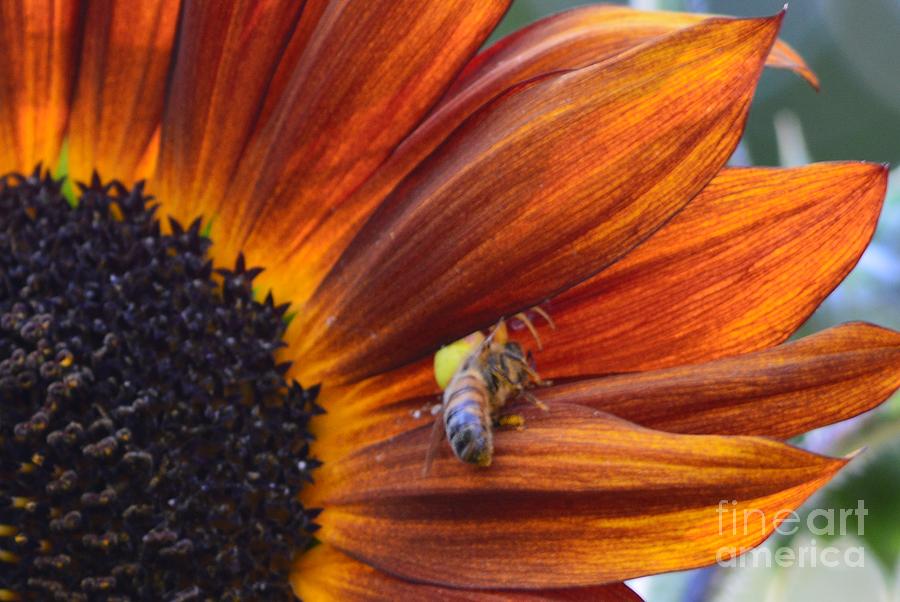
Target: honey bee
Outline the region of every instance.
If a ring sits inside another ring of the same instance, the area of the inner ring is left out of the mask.
[[[530,365],[530,358],[519,343],[510,340],[506,321],[501,319],[488,335],[477,332],[441,350],[435,357],[435,371],[438,382],[444,389],[440,409],[441,416],[436,419],[432,434],[432,439],[423,473],[427,473],[440,438],[441,425],[453,452],[460,461],[485,467],[490,465],[493,457],[493,425],[500,420],[499,411],[509,401],[522,396],[546,410],[544,405],[526,390],[530,387],[547,384]],[[523,313],[517,316],[535,336],[539,349],[541,344],[533,324]],[[546,313],[536,307],[536,311],[552,324]]]

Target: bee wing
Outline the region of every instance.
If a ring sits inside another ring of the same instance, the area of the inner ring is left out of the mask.
[[[423,477],[429,474],[436,452],[444,435],[443,420],[443,415],[442,413],[435,416],[428,449],[426,455],[425,461],[422,472]]]

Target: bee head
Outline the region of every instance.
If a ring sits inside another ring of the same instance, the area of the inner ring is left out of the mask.
[[[479,348],[486,337],[480,332],[476,332],[443,347],[436,352],[434,359],[434,371],[436,381],[441,389],[445,389],[466,358]]]

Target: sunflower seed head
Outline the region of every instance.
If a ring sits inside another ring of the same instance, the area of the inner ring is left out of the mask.
[[[61,194],[61,182],[37,170],[29,176],[11,174],[0,179],[0,526],[10,527],[0,546],[18,560],[0,563],[0,587],[39,600],[206,600],[293,599],[287,577],[292,556],[310,542],[315,513],[302,507],[297,494],[318,463],[308,455],[310,417],[321,410],[314,404],[316,391],[285,380],[286,364],[279,364],[273,355],[283,344],[285,306],[253,299],[252,282],[259,271],[239,261],[233,270],[213,270],[199,220],[186,228],[173,221],[168,234],[163,233],[152,204],[139,185],[131,189],[94,178],[73,208]]]

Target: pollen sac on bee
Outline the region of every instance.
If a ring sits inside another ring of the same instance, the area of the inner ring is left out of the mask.
[[[166,234],[156,217],[156,209],[139,186],[129,190],[117,183],[82,186],[79,202],[71,206],[61,193],[61,182],[37,170],[28,176],[13,174],[0,177],[0,552],[0,591],[13,592],[24,600],[293,600],[287,577],[293,555],[309,543],[316,514],[299,503],[298,492],[318,463],[308,453],[310,418],[317,413],[316,391],[284,379],[288,366],[272,356],[283,344],[285,306],[253,298],[253,279],[261,271],[238,261],[234,269],[214,269],[207,255],[210,241],[202,235],[199,220],[186,228],[172,221]]]
[[[434,366],[435,380],[441,389],[445,389],[449,383],[452,377],[466,358],[481,345],[485,338],[484,333],[476,332],[441,348],[436,353],[434,359]]]

